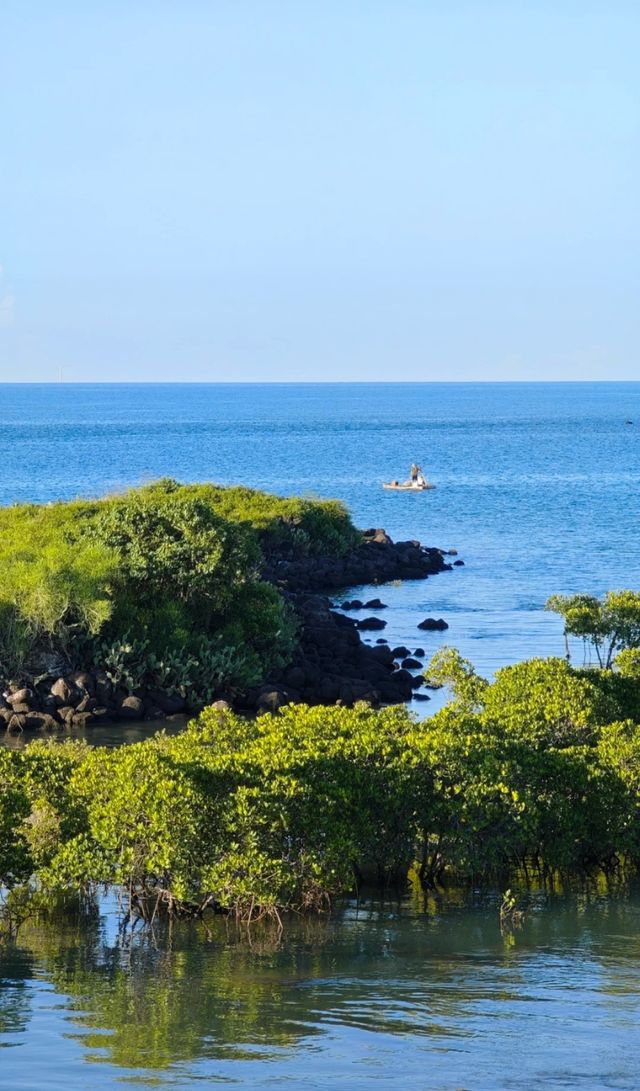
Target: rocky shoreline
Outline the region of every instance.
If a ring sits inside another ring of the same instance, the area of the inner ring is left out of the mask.
[[[344,557],[320,556],[305,558],[268,557],[263,572],[263,578],[273,583],[284,591],[329,591],[363,585],[373,585],[390,582],[397,579],[425,579],[432,575],[451,569],[452,565],[445,558],[457,556],[456,552],[421,545],[417,540],[394,542],[383,529],[363,530],[361,543]],[[456,558],[452,566],[459,566],[464,563]]]
[[[364,642],[360,633],[385,629],[380,613],[386,606],[379,598],[364,603],[354,600],[342,604],[342,609],[373,613],[358,620],[336,610],[323,592],[361,585],[376,585],[400,579],[425,579],[464,562],[446,560],[456,553],[422,546],[417,540],[394,543],[382,529],[365,530],[360,544],[345,557],[267,557],[262,577],[277,585],[299,619],[300,642],[287,669],[274,671],[263,683],[232,699],[220,693],[220,702],[250,712],[276,709],[289,702],[350,705],[362,699],[376,705],[406,702],[414,696],[429,699],[416,691],[424,686],[418,655],[423,649],[391,648],[382,637],[373,646]],[[50,675],[33,680],[24,678],[8,685],[0,697],[0,720],[11,733],[31,729],[54,730],[64,726],[82,726],[126,720],[156,720],[190,710],[184,697],[151,687],[130,693],[113,685],[105,670]],[[439,629],[448,627],[442,619],[425,619],[420,628]]]
[[[263,710],[273,710],[287,703],[300,701],[313,705],[349,705],[363,699],[373,705],[404,703],[424,684],[421,675],[414,676],[397,658],[399,653],[408,653],[408,649],[392,649],[385,641],[372,646],[363,642],[360,634],[362,623],[335,611],[325,596],[308,593],[294,595],[292,604],[301,622],[300,642],[291,663],[285,670],[274,673],[272,677],[247,695],[248,708]],[[412,660],[419,669],[420,661]]]
[[[292,662],[285,670],[273,673],[270,678],[246,695],[248,708],[270,711],[294,700],[311,704],[351,704],[362,699],[374,705],[401,703],[414,698],[428,700],[428,695],[416,692],[424,686],[421,662],[416,657],[424,649],[391,648],[382,637],[373,647],[362,640],[360,632],[384,630],[385,624],[379,613],[387,607],[379,598],[365,602],[350,600],[339,604],[342,611],[375,612],[357,620],[337,612],[327,597],[317,592],[388,583],[394,580],[423,580],[463,564],[455,552],[424,546],[417,540],[394,542],[382,528],[363,531],[361,543],[345,557],[316,557],[312,559],[281,558],[269,559],[263,575],[280,588],[298,616],[301,628],[299,645]],[[443,619],[426,619],[419,627],[436,630],[447,629]]]

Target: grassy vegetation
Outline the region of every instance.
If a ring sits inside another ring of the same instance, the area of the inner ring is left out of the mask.
[[[452,702],[430,720],[418,723],[405,708],[310,708],[297,705],[250,722],[209,708],[179,737],[164,736],[115,750],[34,743],[20,752],[0,751],[0,883],[19,885],[35,875],[43,891],[80,891],[102,882],[124,885],[140,908],[163,903],[175,911],[193,911],[211,905],[248,917],[289,908],[320,908],[362,879],[405,880],[411,868],[426,886],[453,874],[481,879],[523,866],[574,869],[636,865],[640,859],[640,725],[628,714],[637,708],[640,677],[626,676],[627,689],[616,692],[609,672],[575,671],[562,660],[535,660],[499,671],[494,684],[485,683],[455,652],[442,653],[431,669],[453,685]]]
[[[358,538],[345,509],[340,503],[274,497],[254,490],[203,485],[185,486],[166,480],[104,500],[38,505],[21,505],[0,509],[0,677],[5,680],[22,673],[43,673],[52,658],[61,657],[71,665],[86,667],[108,656],[123,679],[134,674],[142,680],[146,658],[154,679],[190,668],[194,689],[206,698],[215,684],[246,685],[289,655],[295,638],[294,625],[278,592],[259,580],[263,553],[278,548],[286,553],[343,552]]]
[[[186,487],[190,492],[203,498],[223,518],[231,522],[247,525],[257,533],[264,552],[276,551],[301,556],[322,554],[343,555],[357,544],[360,538],[343,503],[339,501],[294,497],[278,497],[245,487],[223,487],[207,484]],[[158,482],[152,489],[165,487],[165,482]]]

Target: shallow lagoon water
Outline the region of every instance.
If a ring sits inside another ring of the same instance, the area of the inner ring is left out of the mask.
[[[338,908],[331,920],[287,920],[282,937],[271,927],[254,928],[251,934],[218,920],[207,933],[201,925],[181,925],[124,943],[118,935],[116,901],[103,897],[99,911],[75,922],[26,923],[15,946],[0,952],[0,1086],[21,1091],[82,1088],[234,1086],[240,1088],[417,1088],[444,1091],[522,1091],[539,1088],[636,1089],[640,1081],[640,896],[625,889],[612,898],[604,887],[565,894],[528,893],[523,926],[512,934],[500,932],[497,894],[452,892],[431,897],[423,904],[380,901]]]

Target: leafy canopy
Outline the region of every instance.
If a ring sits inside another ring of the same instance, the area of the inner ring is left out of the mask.
[[[343,505],[336,502],[271,496],[254,490],[210,485],[183,485],[168,479],[103,500],[41,505],[23,505],[0,509],[0,677],[5,680],[22,673],[41,674],[51,657],[85,669],[107,656],[121,681],[134,678],[155,686],[183,671],[182,687],[202,703],[220,686],[245,686],[289,659],[297,636],[293,618],[279,592],[259,579],[264,552],[279,548],[285,554],[343,552],[359,538]]]
[[[210,905],[245,916],[287,908],[321,908],[362,880],[403,881],[412,867],[426,885],[447,876],[495,876],[531,860],[555,868],[609,867],[616,858],[640,864],[640,724],[622,713],[632,687],[640,692],[640,681],[610,672],[575,670],[562,660],[533,660],[500,670],[494,682],[475,686],[473,669],[450,651],[439,661],[462,682],[463,692],[429,720],[420,722],[405,708],[309,708],[300,704],[251,720],[209,707],[181,734],[114,749],[32,744],[20,752],[0,750],[0,882],[13,887],[35,876],[41,891],[81,891],[101,882],[123,885],[141,901],[189,912]]]
[[[636,648],[640,646],[640,593],[629,590],[608,592],[602,599],[582,594],[572,596],[554,595],[546,603],[546,609],[558,613],[564,620],[564,634],[579,637],[594,649],[600,668],[611,668],[615,655],[622,649]]]

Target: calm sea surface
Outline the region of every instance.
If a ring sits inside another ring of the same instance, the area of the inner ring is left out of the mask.
[[[596,891],[525,898],[526,915],[521,929],[511,936],[500,932],[496,894],[430,898],[424,906],[377,904],[338,910],[331,921],[288,921],[283,936],[257,927],[250,937],[218,921],[207,934],[202,926],[182,926],[125,944],[118,939],[115,906],[104,899],[101,910],[73,923],[25,924],[16,946],[0,952],[0,1086],[8,1091],[44,1091],[154,1087],[183,1091],[199,1087],[365,1090],[383,1088],[449,1091],[535,1091],[614,1088],[636,1091],[640,1083],[640,898],[629,892],[614,897]]]
[[[523,928],[512,936],[500,934],[496,895],[435,898],[422,905],[351,906],[329,922],[289,923],[281,941],[267,929],[248,939],[218,923],[209,934],[188,925],[129,945],[118,940],[116,905],[106,897],[95,912],[75,922],[26,923],[16,945],[0,949],[0,1087],[9,1091],[133,1087],[195,1087],[372,1089],[376,1087],[482,1091],[527,1091],[538,1088],[633,1089],[640,1087],[640,896],[596,890],[530,897]],[[560,623],[541,609],[550,593],[640,586],[637,497],[640,480],[640,384],[436,385],[418,386],[3,386],[3,427],[0,433],[0,502],[43,501],[116,490],[160,476],[245,483],[276,491],[341,497],[360,526],[384,526],[392,535],[459,550],[467,566],[423,582],[384,587],[389,640],[434,650],[442,640],[415,627],[425,615],[445,616],[451,627],[444,637],[486,672],[526,656],[563,652]],[[405,474],[412,460],[419,461],[438,488],[424,495],[385,494],[381,481]]]
[[[0,503],[96,495],[166,475],[189,481],[241,482],[274,491],[342,498],[359,526],[383,526],[395,537],[417,537],[427,544],[458,549],[467,566],[424,582],[385,588],[387,636],[393,643],[420,644],[429,652],[443,642],[456,645],[486,674],[507,663],[538,654],[563,654],[560,621],[541,610],[549,594],[640,586],[639,512],[640,476],[640,383],[530,384],[444,384],[412,385],[114,385],[2,386],[4,427],[0,431]],[[415,459],[438,486],[434,492],[415,495],[384,493],[383,480],[404,476]],[[444,616],[451,627],[444,637],[420,635],[415,624],[427,615]]]

